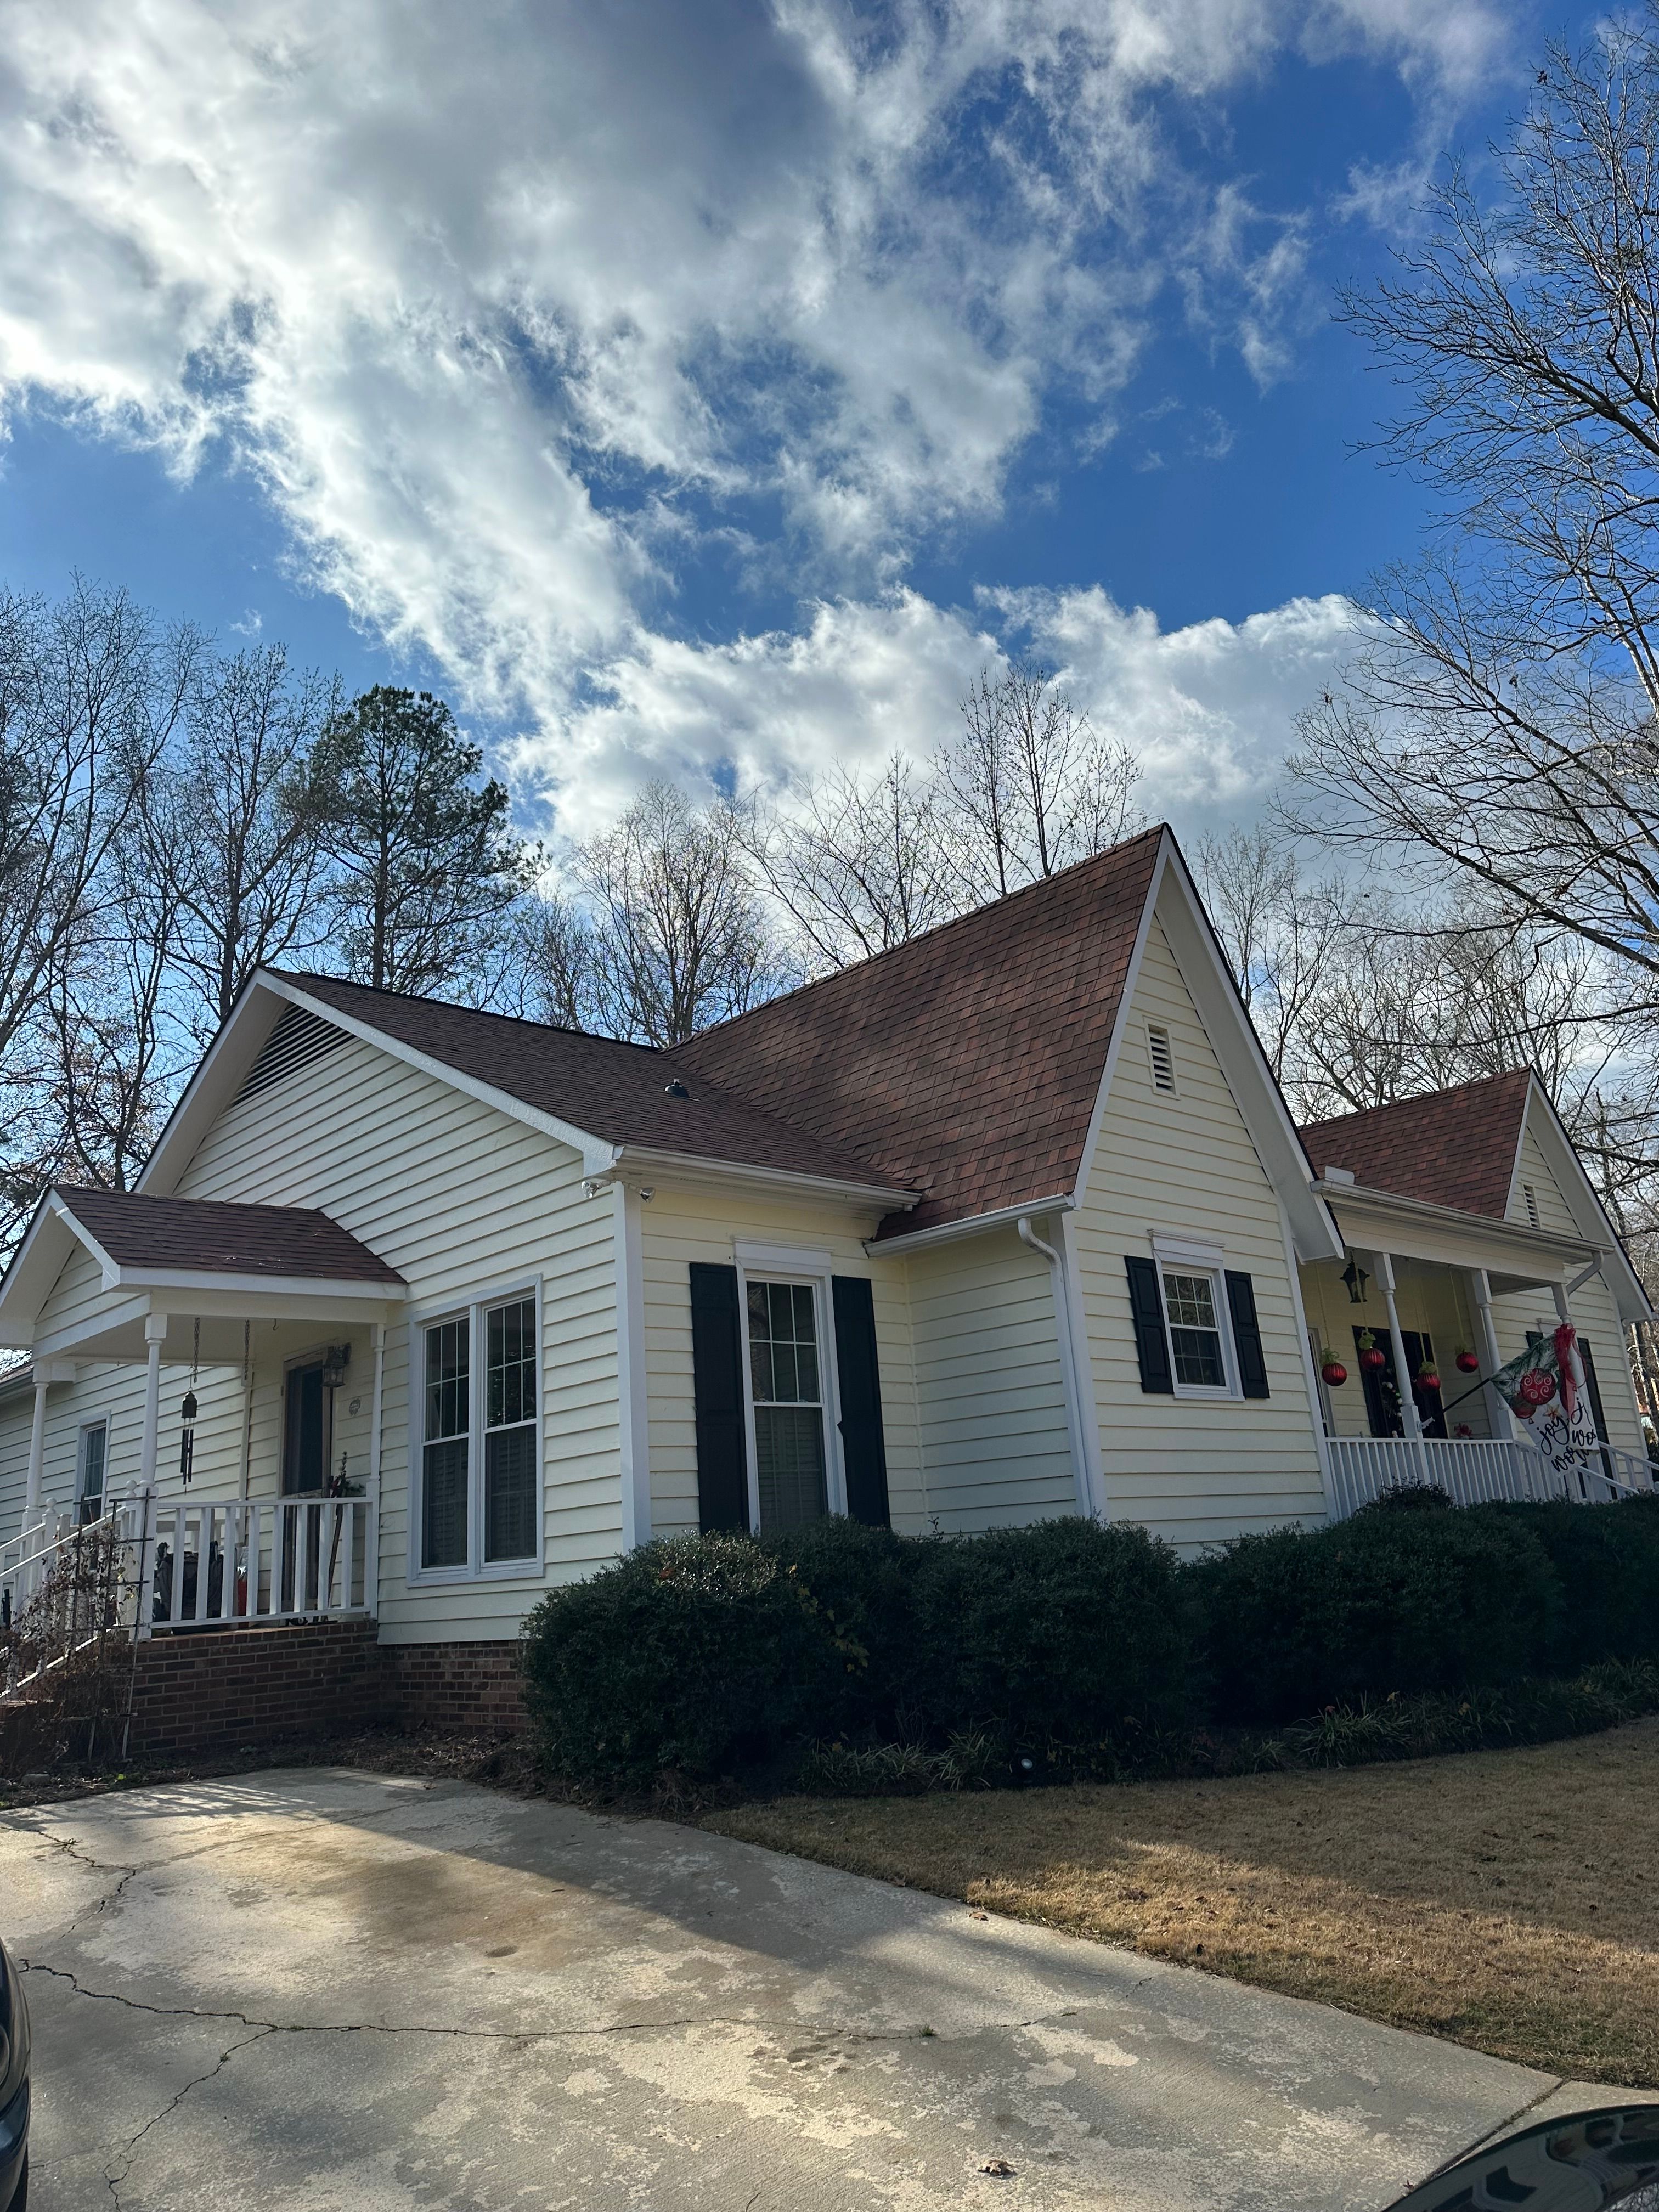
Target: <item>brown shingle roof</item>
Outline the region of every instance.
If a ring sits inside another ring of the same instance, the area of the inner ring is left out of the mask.
[[[1502,1218],[1507,1206],[1531,1078],[1527,1070],[1516,1070],[1463,1085],[1306,1126],[1299,1133],[1317,1173],[1330,1165],[1350,1170],[1360,1184],[1449,1207]]]
[[[857,1183],[890,1185],[897,1197],[905,1185],[855,1153],[738,1096],[712,1076],[697,1079],[652,1048],[421,998],[386,992],[322,975],[295,973],[287,977],[312,997],[553,1117],[604,1140]],[[668,1096],[664,1086],[678,1073],[686,1079],[690,1098]]]
[[[359,1240],[319,1211],[304,1208],[221,1202],[59,1186],[56,1191],[71,1213],[118,1265],[162,1270],[284,1276],[401,1285],[404,1279]]]
[[[688,1078],[712,1079],[926,1195],[914,1213],[888,1217],[882,1233],[902,1233],[1054,1195],[1073,1188],[1162,836],[1158,830],[693,1038],[666,1056]]]

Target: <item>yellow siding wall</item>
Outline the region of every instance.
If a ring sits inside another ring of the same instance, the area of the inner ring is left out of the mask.
[[[1140,1521],[1171,1540],[1192,1546],[1255,1528],[1324,1517],[1323,1488],[1278,1203],[1163,932],[1153,921],[1075,1230],[1097,1411],[1109,1517]],[[1139,1385],[1124,1255],[1151,1255],[1152,1232],[1200,1237],[1223,1245],[1226,1266],[1251,1273],[1271,1390],[1268,1400],[1206,1402],[1142,1393]],[[1146,1028],[1148,1019],[1168,1026],[1176,1060],[1176,1096],[1153,1091]]]
[[[926,1513],[918,1448],[915,1388],[910,1353],[910,1328],[902,1269],[867,1259],[861,1243],[876,1227],[875,1213],[707,1186],[671,1187],[659,1180],[641,1212],[653,1533],[659,1535],[695,1534],[699,1525],[689,1267],[692,1261],[732,1266],[736,1241],[829,1252],[834,1273],[868,1278],[872,1286],[890,1506],[894,1527],[913,1532],[925,1525]]]
[[[386,1642],[509,1636],[545,1583],[577,1578],[618,1553],[622,1530],[611,1200],[582,1196],[580,1161],[573,1151],[368,1045],[354,1042],[222,1115],[179,1183],[179,1196],[321,1207],[403,1273],[419,1307],[542,1277],[544,1322],[544,1571],[524,1577],[407,1589],[409,1326],[399,1320],[387,1331],[380,1572],[381,1633]],[[366,1328],[255,1325],[252,1491],[264,1496],[278,1489],[283,1362],[331,1342],[351,1341],[349,1381],[337,1395],[331,1464],[360,1480],[368,1466],[373,1355]],[[106,1409],[111,1413],[110,1480],[118,1488],[137,1474],[143,1383],[142,1367],[88,1366],[50,1396],[46,1486],[54,1502],[69,1503],[78,1422]],[[240,1371],[220,1369],[202,1375],[195,1494],[234,1497],[239,1486],[244,1398]],[[186,1370],[164,1367],[160,1466],[163,1482],[177,1475],[179,1405]],[[94,1263],[76,1260],[54,1292],[43,1323],[58,1326],[99,1278]],[[27,1452],[31,1397],[0,1404],[0,1470]]]
[[[1569,1301],[1571,1319],[1592,1349],[1610,1443],[1640,1455],[1645,1450],[1630,1368],[1626,1334],[1611,1290],[1599,1274],[1572,1293]],[[1542,1229],[1571,1237],[1582,1234],[1531,1128],[1523,1133],[1520,1164],[1508,1218],[1524,1225],[1528,1221],[1523,1185],[1533,1186]],[[1528,1329],[1553,1330],[1558,1322],[1553,1298],[1546,1289],[1493,1298],[1493,1319],[1501,1356],[1506,1362],[1523,1351]]]
[[[617,1553],[622,1528],[611,1201],[584,1198],[576,1152],[368,1045],[354,1042],[221,1115],[179,1184],[178,1195],[320,1206],[404,1275],[417,1309],[542,1275],[544,1302],[544,1576],[407,1589],[409,1460],[405,1422],[410,1330],[402,1322],[387,1330],[380,1575],[383,1641],[511,1636],[544,1581],[574,1580]],[[339,1394],[334,1462],[345,1449],[352,1472],[366,1462],[371,1355],[365,1340],[354,1345],[350,1384]],[[280,1419],[280,1366],[260,1370],[255,1430],[256,1463],[274,1470]],[[356,1395],[362,1408],[354,1428],[346,1409]]]
[[[1013,1524],[1079,1510],[1069,1455],[1050,1267],[1008,1227],[916,1253],[907,1262],[927,1516],[954,1532]]]

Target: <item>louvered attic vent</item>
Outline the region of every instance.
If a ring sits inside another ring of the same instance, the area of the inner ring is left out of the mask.
[[[308,1011],[289,1004],[263,1046],[234,1102],[238,1103],[269,1088],[316,1061],[347,1041],[345,1032]]]
[[[1541,1229],[1540,1215],[1534,1187],[1528,1183],[1522,1183],[1523,1201],[1530,1226],[1534,1230]]]
[[[1176,1085],[1172,1047],[1169,1030],[1162,1025],[1148,1024],[1147,1033],[1152,1079],[1155,1088],[1161,1091],[1174,1093]]]

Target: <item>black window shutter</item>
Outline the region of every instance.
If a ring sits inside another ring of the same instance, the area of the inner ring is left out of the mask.
[[[1583,1364],[1598,1439],[1604,1443],[1609,1439],[1595,1364],[1589,1345],[1582,1335],[1577,1338],[1577,1346]]]
[[[691,1261],[690,1272],[700,1524],[702,1530],[749,1530],[750,1522],[737,1268]]]
[[[849,1517],[872,1526],[890,1526],[872,1285],[866,1279],[833,1277],[831,1282],[841,1415],[840,1424]]]
[[[1247,1273],[1229,1270],[1224,1277],[1243,1397],[1249,1399],[1267,1399],[1270,1394],[1251,1276]]]
[[[1128,1255],[1125,1258],[1142,1392],[1173,1395],[1173,1382],[1156,1267],[1153,1261]]]

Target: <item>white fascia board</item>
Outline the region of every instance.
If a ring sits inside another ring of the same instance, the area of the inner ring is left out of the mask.
[[[230,1103],[286,1004],[297,1006],[344,1033],[569,1146],[581,1157],[585,1173],[599,1174],[614,1163],[614,1144],[526,1103],[510,1094],[408,1044],[353,1014],[345,1013],[282,975],[261,969],[252,979],[188,1086],[137,1184],[137,1189],[165,1195],[173,1191],[207,1129]]]
[[[1071,1193],[1056,1194],[890,1237],[864,1239],[862,1247],[871,1258],[907,1254],[1003,1228],[1016,1226],[1022,1218],[1034,1218],[1075,1211],[1078,1201]]]
[[[39,1202],[27,1231],[0,1283],[0,1345],[27,1350],[32,1340],[34,1323],[76,1242],[75,1228],[66,1220],[66,1210],[53,1191],[48,1190]]]
[[[434,1079],[562,1143],[580,1155],[586,1173],[598,1175],[614,1164],[618,1149],[615,1143],[536,1108],[441,1060],[427,1054],[354,1015],[345,1014],[326,1000],[312,996],[288,978],[262,971],[255,980],[269,990],[358,1040],[372,1045]]]
[[[1587,1173],[1551,1099],[1534,1073],[1529,1079],[1528,1099],[1522,1122],[1522,1137],[1532,1128],[1576,1223],[1602,1261],[1601,1271],[1613,1293],[1622,1319],[1629,1322],[1654,1319],[1654,1310],[1624,1249],[1623,1243]],[[1510,1203],[1521,1170],[1522,1142],[1517,1142]],[[1534,1103],[1540,1110],[1534,1125],[1533,1115]]]
[[[1304,1261],[1342,1256],[1344,1248],[1340,1231],[1322,1194],[1315,1188],[1311,1168],[1296,1125],[1237,991],[1234,978],[1179,849],[1165,833],[1167,866],[1162,870],[1154,896],[1164,934],[1271,1186],[1279,1195],[1290,1217],[1294,1248]],[[1127,1016],[1127,994],[1121,1018]]]
[[[162,1294],[173,1291],[259,1298],[270,1302],[330,1300],[400,1306],[409,1296],[406,1285],[349,1279],[293,1277],[252,1273],[246,1274],[198,1270],[154,1269],[129,1267],[119,1269],[106,1287]],[[155,1299],[155,1310],[185,1310],[175,1298],[158,1294]]]
[[[921,1193],[887,1186],[865,1185],[848,1180],[624,1144],[614,1147],[605,1170],[596,1171],[594,1180],[605,1175],[636,1184],[654,1176],[694,1183],[741,1182],[879,1210],[883,1214],[912,1210],[921,1201]]]
[[[118,1265],[84,1224],[81,1222],[66,1202],[53,1194],[51,1200],[56,1211],[75,1237],[97,1261],[101,1271],[104,1288],[108,1291],[118,1287],[120,1279],[120,1270]]]
[[[1085,1136],[1073,1200],[1079,1209],[1085,1200],[1091,1170],[1097,1154],[1109,1092],[1130,1022],[1130,1013],[1158,902],[1173,845],[1167,829],[1163,834],[1134,939],[1102,1073]]]
[[[1359,1209],[1365,1214],[1391,1214],[1406,1220],[1430,1224],[1468,1235],[1472,1238],[1513,1249],[1518,1255],[1548,1260],[1558,1267],[1583,1261],[1607,1249],[1589,1238],[1562,1237],[1498,1217],[1450,1207],[1364,1185],[1316,1182],[1313,1188],[1336,1208]],[[1349,1238],[1348,1246],[1364,1246],[1364,1238]]]
[[[261,972],[250,978],[207,1050],[169,1117],[134,1187],[138,1191],[157,1195],[171,1195],[210,1127],[234,1097],[282,1013],[284,1001],[270,988],[270,980]]]
[[[144,1321],[152,1311],[149,1296],[137,1293],[75,1324],[41,1335],[33,1348],[35,1358],[43,1359],[53,1354],[68,1352],[76,1346],[106,1333]]]

